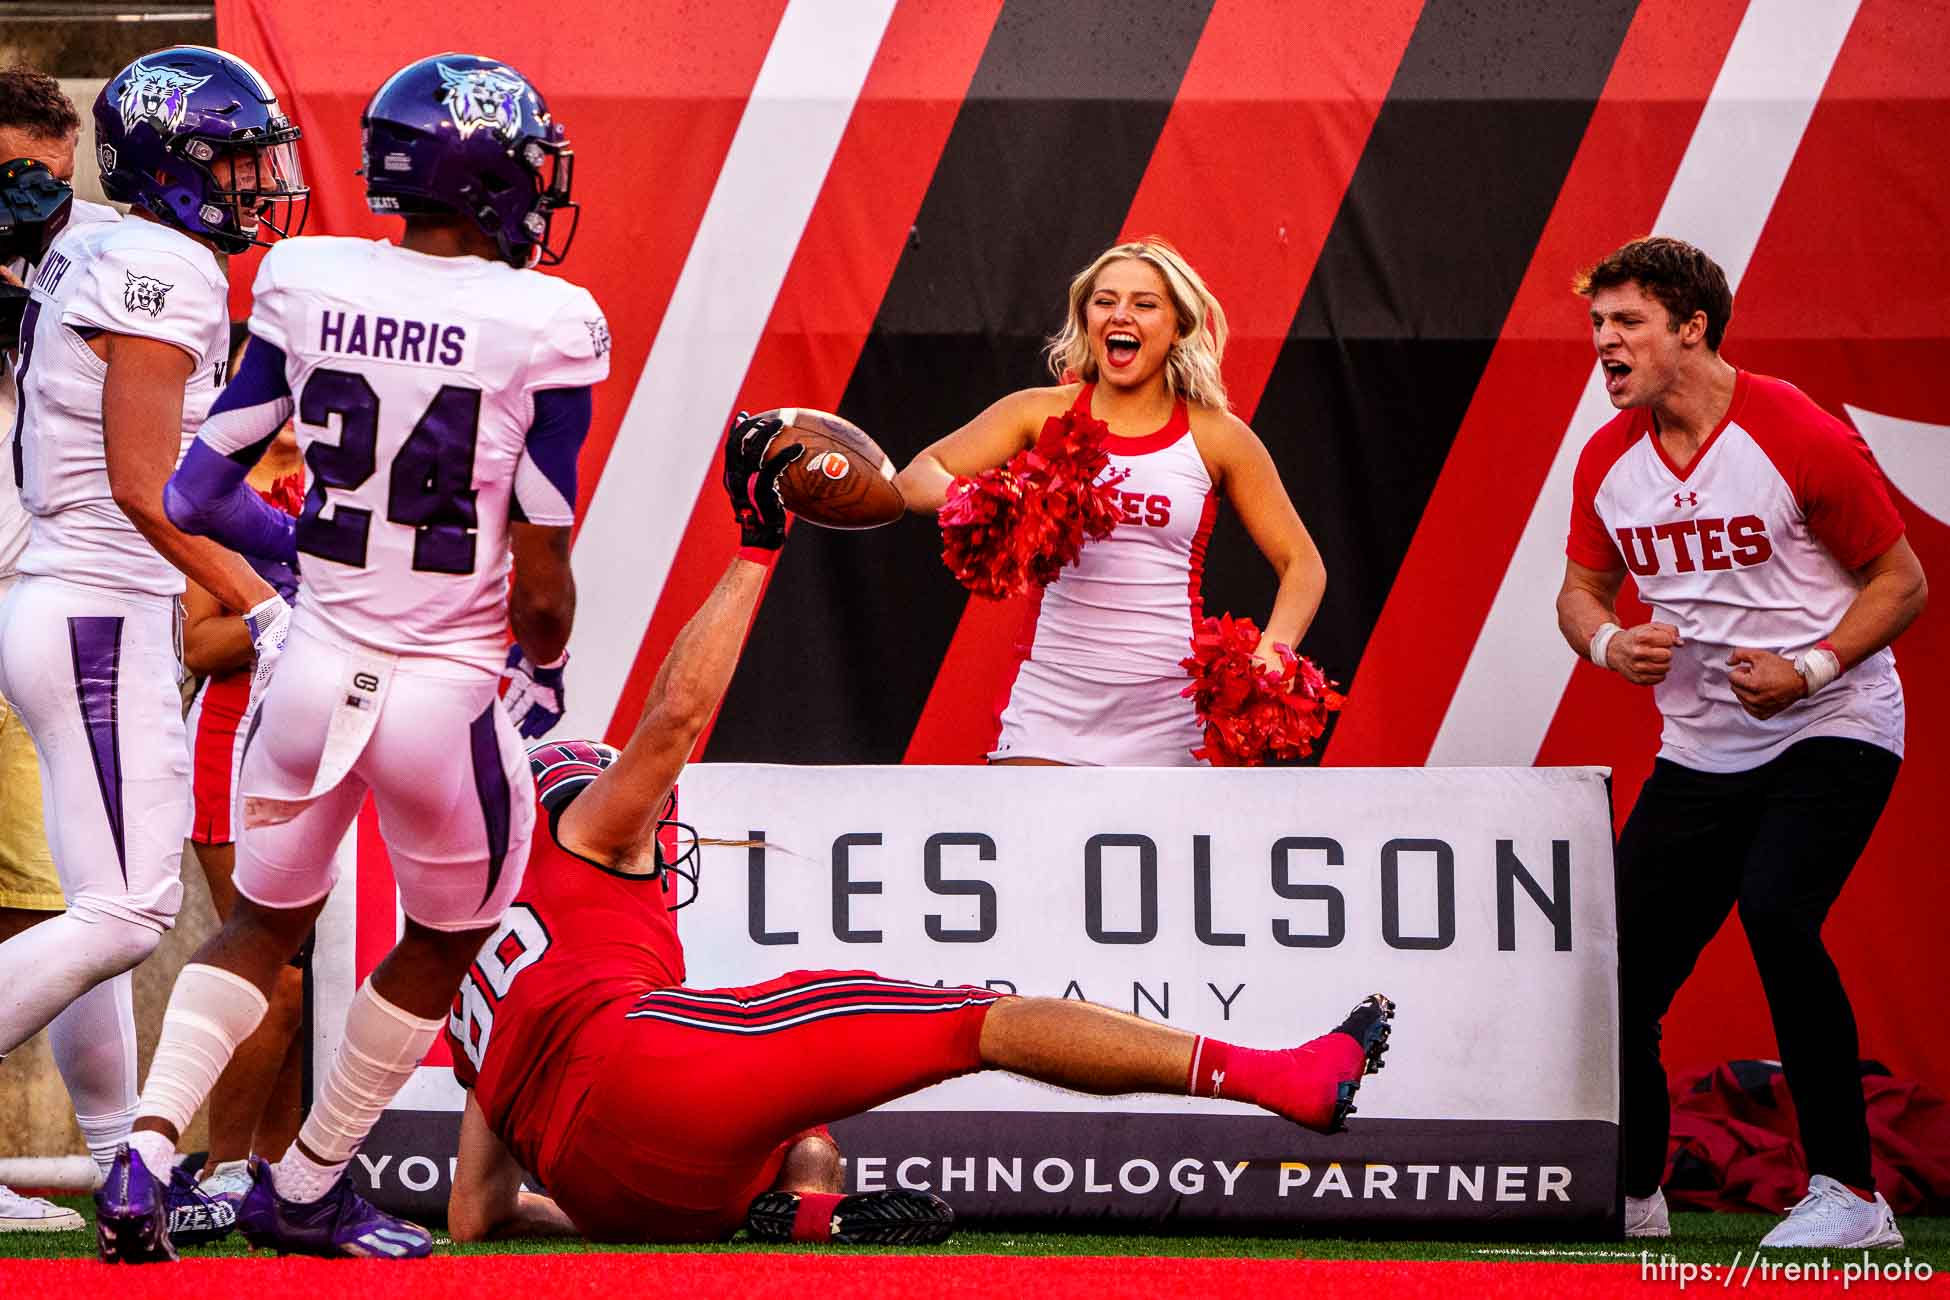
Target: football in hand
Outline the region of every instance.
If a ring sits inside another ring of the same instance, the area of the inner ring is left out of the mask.
[[[785,507],[810,523],[831,529],[864,530],[892,523],[905,512],[904,498],[894,482],[895,466],[873,440],[855,425],[836,415],[804,408],[781,408],[764,414],[782,422],[765,453],[767,459],[795,442],[804,445],[807,451],[780,476],[779,485]]]

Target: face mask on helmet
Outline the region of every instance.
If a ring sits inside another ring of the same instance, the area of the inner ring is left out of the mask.
[[[579,206],[571,199],[574,153],[568,142],[530,139],[522,144],[523,164],[535,175],[537,194],[536,201],[522,222],[524,233],[529,236],[527,256],[529,266],[555,266],[565,260],[579,224]],[[567,220],[558,227],[557,214],[566,214]]]
[[[540,800],[553,825],[572,801],[621,756],[619,751],[605,743],[593,741],[545,741],[531,746],[528,752],[533,780]],[[661,880],[670,910],[678,910],[694,902],[700,889],[700,840],[694,827],[676,819],[677,797],[674,788],[667,796],[656,825],[653,849],[656,868],[653,878]]]
[[[295,145],[288,141],[260,146],[245,145],[213,148],[201,140],[191,142],[185,150],[194,161],[208,154],[207,170],[210,180],[203,219],[212,230],[235,233],[244,247],[263,245],[301,233],[308,215],[309,197]]]
[[[667,800],[656,826],[656,861],[666,895],[675,900],[666,902],[669,910],[678,910],[696,901],[701,887],[701,857],[700,840],[694,827],[675,818],[676,798],[674,790]]]

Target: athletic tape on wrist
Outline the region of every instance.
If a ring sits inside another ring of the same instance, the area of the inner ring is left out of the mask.
[[[1794,666],[1807,683],[1807,695],[1812,696],[1837,678],[1841,671],[1839,657],[1825,642],[1793,659]]]
[[[1593,634],[1589,646],[1589,655],[1593,662],[1602,669],[1610,669],[1606,656],[1608,647],[1611,641],[1623,629],[1614,622],[1606,622]]]

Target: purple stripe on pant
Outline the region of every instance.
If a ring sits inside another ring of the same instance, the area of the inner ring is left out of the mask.
[[[487,881],[482,900],[483,906],[494,893],[509,845],[511,818],[511,792],[500,755],[496,725],[500,702],[496,697],[470,725],[469,736],[475,786],[483,814],[489,853]]]
[[[125,886],[128,881],[118,733],[118,686],[120,646],[124,619],[120,617],[69,617],[68,622],[77,700],[88,736],[91,755]]]

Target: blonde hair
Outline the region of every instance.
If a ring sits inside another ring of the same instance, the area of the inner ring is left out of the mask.
[[[1073,374],[1092,384],[1098,380],[1098,367],[1089,347],[1085,308],[1099,274],[1111,263],[1134,259],[1154,267],[1163,278],[1177,318],[1177,335],[1166,358],[1165,375],[1168,391],[1192,404],[1230,409],[1220,365],[1230,329],[1223,308],[1195,270],[1169,242],[1154,236],[1114,245],[1100,254],[1070,282],[1066,323],[1048,341],[1044,350],[1052,374],[1060,381]]]

